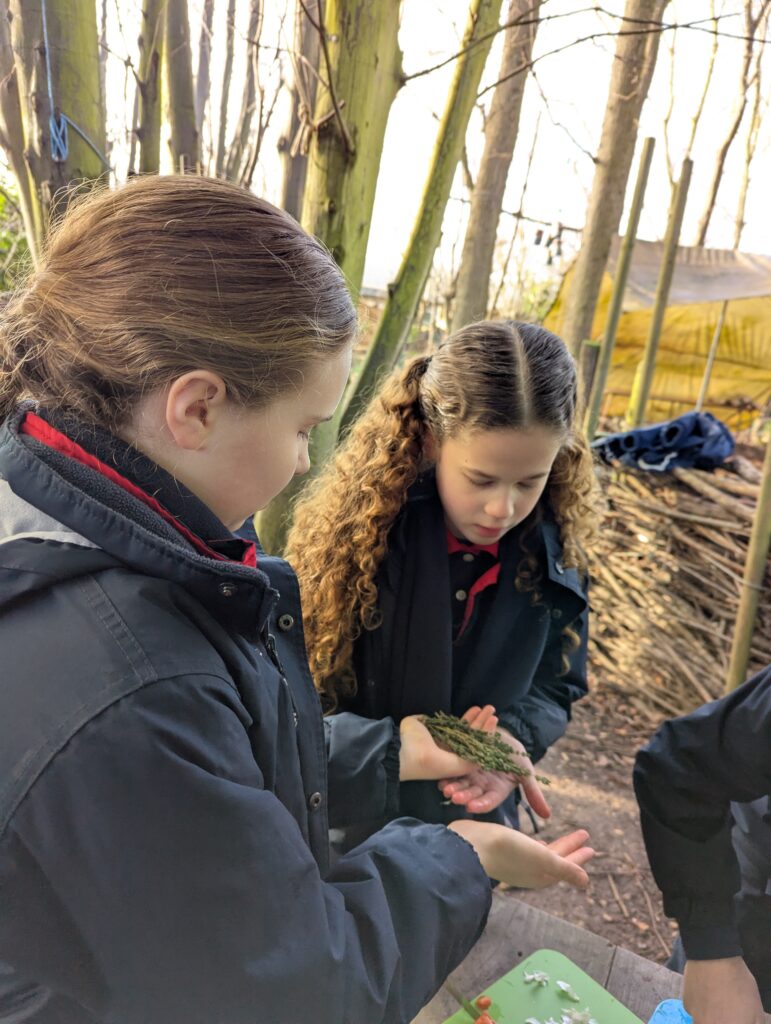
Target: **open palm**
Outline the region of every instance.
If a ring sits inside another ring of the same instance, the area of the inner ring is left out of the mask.
[[[477,768],[464,775],[452,778],[448,777],[441,780],[438,785],[445,798],[475,814],[487,813],[498,807],[519,786],[524,797],[534,812],[541,818],[548,818],[551,814],[549,806],[535,777],[532,764],[522,743],[504,729],[498,728],[498,735],[510,746],[517,761],[529,774],[523,777],[516,774],[484,770]]]

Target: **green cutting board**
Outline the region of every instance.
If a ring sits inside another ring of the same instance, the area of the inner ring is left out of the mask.
[[[620,1003],[597,982],[559,952],[543,948],[532,954],[520,964],[483,991],[472,996],[463,994],[472,1001],[480,995],[488,995],[493,1001],[488,1012],[497,1024],[524,1024],[529,1017],[543,1024],[551,1019],[561,1024],[563,1011],[571,1009],[583,1010],[588,1009],[596,1024],[642,1024],[639,1018]],[[471,1024],[471,1017],[462,1008],[446,1020],[443,1024]],[[542,986],[534,982],[525,983],[524,976],[540,970],[549,976],[549,984]],[[568,983],[579,998],[578,1003],[572,1000],[555,985],[558,980]]]

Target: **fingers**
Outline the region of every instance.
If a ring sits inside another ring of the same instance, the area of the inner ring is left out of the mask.
[[[582,890],[588,888],[589,884],[589,876],[582,868],[571,860],[567,859],[561,859],[556,866],[553,876],[555,880],[563,881],[572,886]]]
[[[548,844],[549,849],[560,856],[566,856],[584,847],[586,842],[589,838],[589,834],[585,829],[580,829],[566,835],[562,836]]]
[[[493,732],[497,729],[498,721],[495,711],[495,708],[491,705],[486,705],[482,708],[475,706],[469,708],[462,717],[468,724],[477,729],[489,732]]]
[[[528,776],[520,783],[523,794],[534,813],[544,819],[548,819],[551,815],[551,809],[544,795],[540,785],[533,775]]]
[[[488,790],[480,796],[470,800],[465,804],[468,811],[474,814],[481,814],[490,812],[499,806],[504,800],[508,794],[492,790]]]
[[[574,887],[581,889],[587,888],[589,884],[589,876],[582,866],[593,858],[595,851],[585,845],[589,837],[589,833],[585,830],[577,830],[548,844],[549,853],[556,855],[553,868],[549,873],[553,880],[564,881]]]

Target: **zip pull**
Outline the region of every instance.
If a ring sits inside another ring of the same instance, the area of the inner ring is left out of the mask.
[[[272,662],[282,675],[284,675],[284,669],[278,655],[274,636],[270,632],[266,632],[264,638],[264,642]]]
[[[299,719],[297,710],[291,688],[287,680],[283,666],[278,655],[274,636],[267,631],[264,639],[265,645],[272,662],[279,672],[282,685],[284,686],[290,701],[295,728],[297,728],[299,723]]]

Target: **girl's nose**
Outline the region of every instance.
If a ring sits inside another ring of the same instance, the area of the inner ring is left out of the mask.
[[[310,459],[307,446],[304,446],[298,458],[297,465],[295,472],[295,475],[304,475],[310,470]]]
[[[495,519],[504,520],[511,518],[514,512],[514,495],[509,489],[502,491],[495,495],[490,499],[485,507],[486,514]]]

